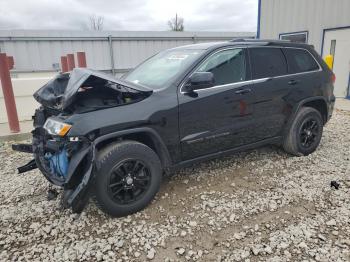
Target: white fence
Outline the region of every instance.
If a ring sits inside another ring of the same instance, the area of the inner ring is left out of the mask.
[[[29,74],[21,73],[18,78],[12,78],[12,82],[15,99],[17,107],[18,116],[20,121],[30,120],[35,110],[39,105],[33,97],[34,92],[39,88],[49,81],[56,73]],[[0,123],[8,122],[7,117],[4,99],[0,82]]]

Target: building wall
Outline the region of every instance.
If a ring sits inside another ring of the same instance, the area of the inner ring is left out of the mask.
[[[255,37],[254,33],[234,32],[114,32],[70,31],[49,31],[27,30],[12,31],[0,30],[0,52],[4,52],[14,57],[15,67],[11,72],[13,88],[18,111],[19,121],[30,120],[38,104],[33,97],[33,93],[51,79],[59,71],[52,66],[60,61],[60,57],[69,53],[75,53],[79,51],[85,51],[87,60],[88,67],[98,70],[112,71],[112,56],[114,62],[115,74],[118,78],[124,72],[134,67],[147,58],[162,50],[178,46],[202,42],[221,41],[226,41],[234,38],[251,37]],[[7,122],[7,118],[2,89],[0,83],[0,123]]]
[[[274,39],[278,39],[280,34],[301,31],[308,31],[308,43],[314,45],[316,50],[321,54],[321,49],[323,34],[323,29],[346,26],[350,26],[350,0],[261,0],[260,21],[260,38]]]
[[[86,53],[88,66],[97,70],[112,70],[112,56],[114,63],[114,68],[117,70],[129,69],[135,67],[138,63],[160,51],[168,48],[195,43],[213,41],[225,41],[239,37],[254,37],[254,33],[236,32],[154,32],[90,31],[57,31],[35,30],[0,30],[0,51],[8,54],[14,56],[15,65],[14,72],[23,71],[29,72],[36,71],[52,71],[56,69],[52,65],[60,62],[60,56],[70,53],[75,53],[79,51],[85,51]]]

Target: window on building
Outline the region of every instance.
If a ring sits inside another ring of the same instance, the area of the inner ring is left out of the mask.
[[[199,72],[212,72],[214,75],[215,85],[221,85],[243,81],[246,79],[246,74],[245,55],[243,49],[231,49],[229,50],[225,50],[214,54],[207,59],[197,70]]]
[[[282,75],[287,74],[287,64],[284,56],[280,48],[251,48],[250,53],[252,68],[253,79],[257,79],[262,78],[278,76]]]
[[[308,32],[301,32],[299,33],[286,33],[280,34],[279,39],[282,40],[288,40],[292,42],[303,43],[307,43],[308,41]]]
[[[331,40],[330,53],[334,58],[335,55],[336,41],[337,40]]]
[[[319,68],[318,64],[308,51],[301,49],[288,48],[284,48],[283,51],[285,53],[288,63],[289,69],[289,73],[298,73],[311,71],[318,70]]]
[[[333,60],[332,67],[333,69],[335,56],[336,44],[336,40],[331,40],[330,52],[330,56],[331,55],[333,56]]]

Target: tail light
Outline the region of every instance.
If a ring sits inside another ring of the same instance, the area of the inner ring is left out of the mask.
[[[332,73],[331,77],[331,81],[333,85],[334,84],[336,80],[336,77],[334,73]]]

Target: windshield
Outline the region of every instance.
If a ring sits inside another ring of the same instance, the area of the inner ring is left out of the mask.
[[[125,76],[125,80],[138,84],[144,85],[150,88],[154,89],[158,89],[163,87],[181,73],[185,71],[187,67],[191,65],[205,50],[178,50],[174,50],[169,50],[161,52],[147,60]]]

